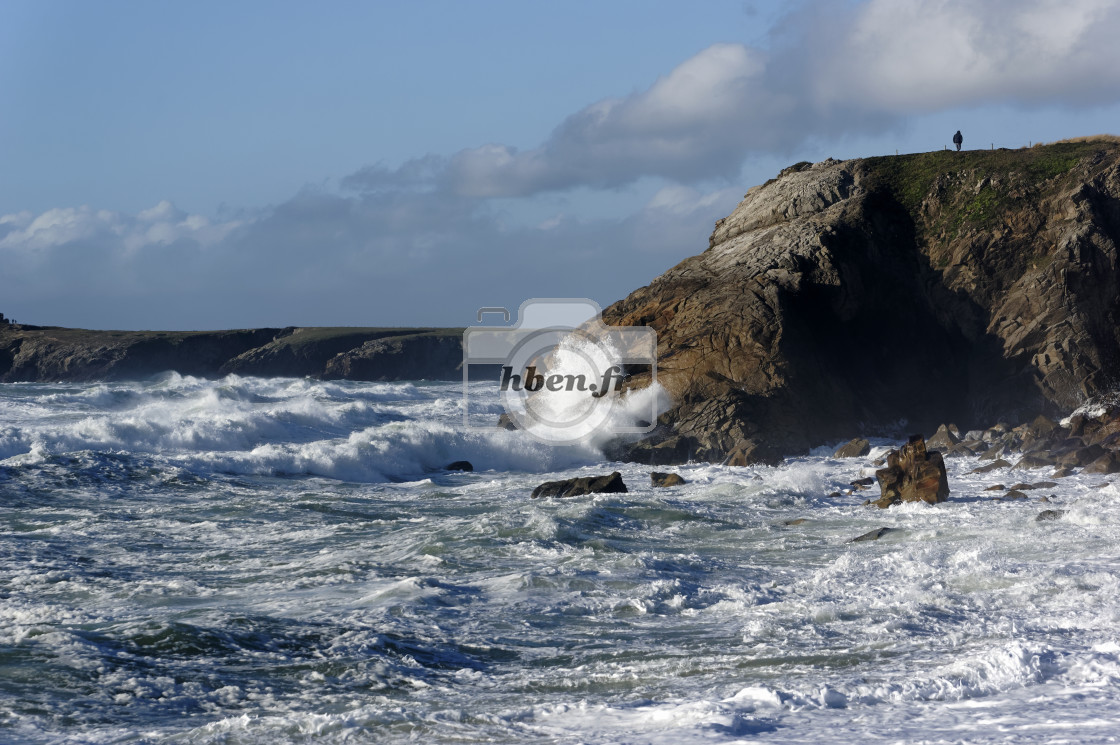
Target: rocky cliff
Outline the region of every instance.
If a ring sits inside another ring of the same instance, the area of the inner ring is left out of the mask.
[[[965,427],[1067,412],[1086,400],[1110,392],[1120,371],[1120,145],[1108,138],[1008,151],[941,152],[793,165],[762,186],[752,188],[731,215],[717,223],[707,251],[686,260],[604,312],[607,324],[650,325],[658,334],[659,378],[677,402],[649,439],[625,449],[620,455],[657,464],[692,458],[734,463],[765,461],[861,433],[931,432],[938,422],[954,421]]]
[[[0,382],[33,381],[77,381],[140,378],[171,369],[185,375],[213,377],[231,373],[267,376],[307,376],[370,380],[426,379],[461,380],[461,329],[357,328],[274,328],[243,330],[186,332],[103,331],[14,325],[0,326]]]

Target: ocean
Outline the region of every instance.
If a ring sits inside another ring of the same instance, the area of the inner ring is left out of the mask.
[[[461,385],[448,383],[370,383],[230,377],[208,381],[168,373],[144,382],[0,385],[0,741],[7,743],[667,743],[1104,743],[1120,739],[1120,490],[1111,477],[1079,474],[1026,492],[1028,499],[995,502],[990,485],[1049,481],[1049,470],[971,474],[976,458],[948,458],[950,502],[879,509],[860,505],[879,491],[849,488],[892,443],[882,439],[866,459],[833,459],[830,448],[771,467],[680,466],[686,486],[651,488],[648,466],[607,462],[594,442],[555,448],[515,431],[464,429]],[[629,493],[533,501],[528,494],[544,480],[621,471]],[[881,526],[895,529],[876,541],[850,541]],[[442,470],[457,459],[472,462],[473,473]],[[1035,520],[1044,509],[1061,511],[1054,521]]]

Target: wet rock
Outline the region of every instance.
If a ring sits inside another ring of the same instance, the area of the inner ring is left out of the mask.
[[[842,496],[843,496],[841,492],[837,491],[834,491],[826,495],[830,498],[838,498]]]
[[[509,431],[514,431],[519,428],[511,416],[507,413],[502,413],[499,417],[497,425],[498,428]]]
[[[838,458],[847,458],[862,457],[869,454],[871,447],[869,441],[862,438],[855,438],[836,450],[833,457]]]
[[[1075,472],[1073,468],[1064,465],[1061,466],[1051,474],[1051,478],[1065,478],[1071,475]]]
[[[1055,465],[1055,459],[1046,454],[1036,453],[1037,454],[1024,455],[1013,467],[1013,469],[1034,469],[1048,467]]]
[[[946,455],[954,457],[972,457],[978,454],[977,452],[961,443],[959,443],[949,448]]]
[[[851,486],[864,487],[872,485],[876,482],[875,478],[871,477],[864,477],[851,481],[850,484]]]
[[[1063,454],[1058,459],[1058,464],[1076,467],[1083,467],[1098,459],[1107,452],[1103,446],[1097,444],[1087,446],[1078,448]]]
[[[791,526],[796,526],[804,524],[807,520],[804,518],[798,518],[784,521],[782,525]]]
[[[461,460],[450,463],[446,466],[445,470],[454,471],[473,472],[474,469],[473,464],[465,460]]]
[[[974,469],[969,473],[974,474],[981,474],[1004,468],[1011,468],[1011,463],[1002,459],[997,459],[991,463]]]
[[[877,540],[887,534],[895,531],[898,529],[887,527],[880,527],[852,539],[847,542],[864,542]]]
[[[678,474],[674,473],[654,472],[650,473],[652,487],[671,487],[686,484],[686,480]]]
[[[1002,484],[996,484],[986,488],[985,491],[1003,491],[1007,488]]]
[[[1066,512],[1066,510],[1047,509],[1038,514],[1035,519],[1036,522],[1053,521],[1060,519]]]
[[[941,454],[936,451],[927,451],[922,435],[915,435],[899,450],[893,450],[887,454],[887,467],[875,472],[882,494],[876,504],[883,508],[899,502],[921,501],[934,503],[946,501],[950,492],[945,467]]]
[[[1019,483],[1009,487],[1010,490],[1014,490],[1023,491],[1029,490],[1037,488],[1031,484],[1027,483]]]
[[[1110,475],[1120,472],[1120,459],[1115,452],[1108,452],[1087,465],[1083,468],[1083,472],[1088,473],[1093,473]]]
[[[960,442],[959,431],[954,425],[950,425],[942,424],[936,431],[926,442],[926,448],[947,451]]]
[[[582,477],[541,483],[531,494],[531,498],[546,497],[561,497],[576,496],[594,493],[624,493],[628,491],[622,479],[620,472],[616,471],[608,475],[593,477]]]
[[[1011,490],[1000,497],[996,497],[994,501],[1029,499],[1029,496],[1023,492],[1018,490]]]

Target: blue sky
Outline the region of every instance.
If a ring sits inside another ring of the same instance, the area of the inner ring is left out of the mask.
[[[25,322],[103,328],[211,328],[274,325],[466,325],[478,306],[517,306],[528,297],[589,296],[605,306],[706,245],[713,222],[731,210],[747,189],[795,161],[941,149],[959,127],[967,147],[1007,146],[1120,130],[1120,3],[1109,0],[767,2],[565,2],[265,3],[9,2],[0,7],[0,261],[5,279],[0,311]]]

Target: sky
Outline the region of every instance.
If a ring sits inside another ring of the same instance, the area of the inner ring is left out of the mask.
[[[632,0],[550,3],[420,0],[411,3],[199,2],[72,2],[4,0],[0,13],[0,311],[19,322],[92,328],[195,329],[298,325],[465,326],[481,306],[516,308],[529,298],[588,297],[605,307],[706,246],[714,221],[730,212],[747,191],[793,162],[939,150],[961,129],[965,148],[1013,147],[1120,129],[1120,0],[846,0],[782,2]]]

